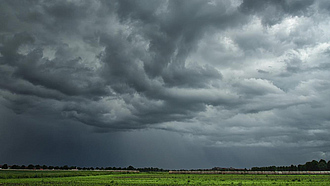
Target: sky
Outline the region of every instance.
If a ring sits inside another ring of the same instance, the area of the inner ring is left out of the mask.
[[[139,0],[95,0],[91,1],[75,0],[60,1],[26,0],[2,0],[0,7],[0,164],[34,164],[106,167],[157,167],[167,169],[183,169],[225,167],[248,168],[256,166],[303,164],[314,159],[330,160],[330,1],[326,0]]]

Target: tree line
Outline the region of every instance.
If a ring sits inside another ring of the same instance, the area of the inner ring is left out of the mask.
[[[325,160],[322,159],[318,161],[314,160],[313,160],[304,164],[295,165],[285,166],[277,166],[259,167],[252,167],[251,170],[254,171],[330,171],[330,159],[327,163]]]
[[[53,166],[41,165],[37,165],[29,164],[28,166],[22,165],[14,165],[2,164],[4,165],[0,165],[0,169],[19,169],[38,170],[137,170],[141,172],[145,172],[156,171],[158,172],[163,171],[169,171],[162,169],[153,167],[137,168],[132,167],[134,166],[122,167],[86,167],[70,166],[66,165],[62,166]]]
[[[301,164],[297,165],[283,166],[277,166],[257,167],[253,167],[250,169],[245,169],[225,168],[221,168],[217,167],[210,169],[197,169],[200,171],[220,170],[223,171],[237,170],[242,171],[330,171],[330,159],[327,163],[324,159],[318,160],[320,161],[313,160],[302,165]],[[29,164],[28,166],[22,165],[12,165],[2,164],[4,165],[0,165],[0,169],[19,169],[42,170],[136,170],[142,172],[153,172],[169,171],[159,168],[152,167],[138,168],[134,168],[133,166],[123,167],[87,167],[68,166],[68,165],[61,166],[57,166],[37,165]]]

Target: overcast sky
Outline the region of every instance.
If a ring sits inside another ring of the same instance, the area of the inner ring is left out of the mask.
[[[0,163],[92,166],[153,167],[176,169],[184,168],[241,167],[301,164],[314,159],[330,160],[330,1],[326,0],[202,0],[145,0],[41,1],[5,0],[0,3]]]

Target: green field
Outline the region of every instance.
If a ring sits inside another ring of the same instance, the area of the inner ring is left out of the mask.
[[[291,185],[309,185],[322,186],[330,185],[330,175],[232,175],[210,174],[184,174],[154,173],[115,173],[107,171],[18,171],[2,170],[0,173],[0,185],[252,185],[284,185],[282,186]]]

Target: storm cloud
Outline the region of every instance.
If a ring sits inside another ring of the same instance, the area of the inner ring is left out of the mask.
[[[125,166],[131,164],[135,166],[161,166],[167,168],[194,168],[216,166],[230,166],[243,167],[256,165],[303,163],[312,159],[330,159],[330,80],[330,37],[330,2],[319,0],[279,0],[187,1],[176,0],[102,1],[8,1],[0,1],[0,115],[1,119],[0,144],[4,147],[0,155],[0,161],[17,163],[44,162],[103,166]],[[11,156],[12,153],[18,153],[20,148],[30,155],[25,158],[19,155]],[[21,140],[38,145],[26,146]],[[135,139],[140,139],[140,144],[132,145]],[[41,158],[34,158],[33,153],[38,153]],[[74,159],[76,153],[80,154],[80,159]],[[49,150],[49,144],[57,148]],[[135,156],[126,155],[133,151]],[[53,154],[61,154],[59,158]],[[112,157],[111,161],[105,158]]]

